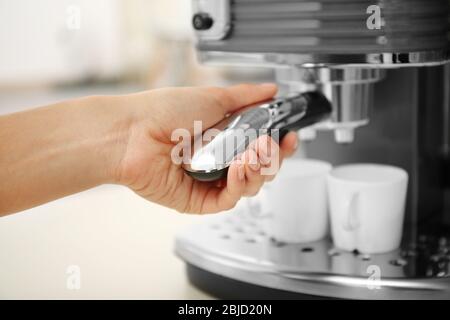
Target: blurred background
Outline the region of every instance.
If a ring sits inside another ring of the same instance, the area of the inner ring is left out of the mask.
[[[212,79],[199,74],[204,71],[195,62],[191,45],[192,39],[190,23],[190,2],[186,0],[153,1],[139,0],[41,0],[37,1],[23,0],[14,1],[2,0],[0,4],[0,15],[2,27],[0,31],[0,86],[4,89],[44,86],[55,86],[107,82],[137,82],[144,86],[181,85],[190,82],[207,82]]]
[[[93,94],[121,94],[165,86],[204,85],[221,85],[243,81],[269,81],[273,75],[266,70],[208,67],[199,65],[196,60],[191,25],[190,0],[0,0],[0,115],[16,112],[66,99]],[[189,285],[185,278],[183,264],[172,254],[174,235],[183,227],[202,217],[182,215],[143,200],[125,188],[118,186],[103,186],[17,214],[0,219],[0,299],[15,299],[19,298],[42,299],[52,298],[75,299],[87,298],[192,299],[208,297]],[[70,286],[71,277],[77,275],[81,278],[79,288]]]
[[[18,90],[44,88],[78,87],[105,84],[113,85],[124,84],[145,88],[167,86],[219,84],[234,79],[236,70],[219,68],[200,67],[195,58],[191,20],[190,0],[170,0],[160,1],[138,0],[41,0],[37,1],[25,0],[8,1],[0,0],[0,17],[1,21],[0,38],[0,89],[2,93]],[[246,69],[241,74],[242,80],[256,80],[260,77],[271,76],[263,71]]]

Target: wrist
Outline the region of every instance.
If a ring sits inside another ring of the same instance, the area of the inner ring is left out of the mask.
[[[94,143],[91,145],[90,154],[91,159],[99,184],[110,183],[121,183],[121,164],[125,156],[134,122],[131,108],[124,107],[120,101],[121,97],[103,96],[93,96],[84,98],[88,111],[87,117],[91,127]]]

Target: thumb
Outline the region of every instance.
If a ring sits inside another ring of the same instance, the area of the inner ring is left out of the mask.
[[[273,97],[277,92],[277,85],[270,83],[266,83],[264,84],[242,84],[234,86],[229,87],[224,89],[225,93],[225,98],[222,104],[223,108],[225,108],[225,112],[228,113],[235,111],[243,107],[267,100]]]

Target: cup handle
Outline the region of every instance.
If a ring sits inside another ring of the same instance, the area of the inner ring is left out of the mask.
[[[345,213],[345,219],[343,225],[344,230],[349,231],[353,231],[359,228],[360,224],[359,220],[358,211],[356,207],[358,196],[359,198],[359,194],[358,192],[354,192],[350,197],[347,202],[346,202],[344,211]]]

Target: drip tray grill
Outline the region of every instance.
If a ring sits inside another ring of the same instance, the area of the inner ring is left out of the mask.
[[[358,299],[362,298],[375,299],[423,299],[450,298],[450,242],[443,238],[436,240],[422,236],[417,245],[383,254],[369,255],[356,252],[347,252],[334,248],[331,241],[327,239],[311,243],[295,244],[283,243],[269,237],[255,219],[245,219],[242,215],[227,213],[202,218],[202,222],[186,230],[177,237],[176,252],[186,262],[204,270],[236,280],[270,288],[320,296]]]

